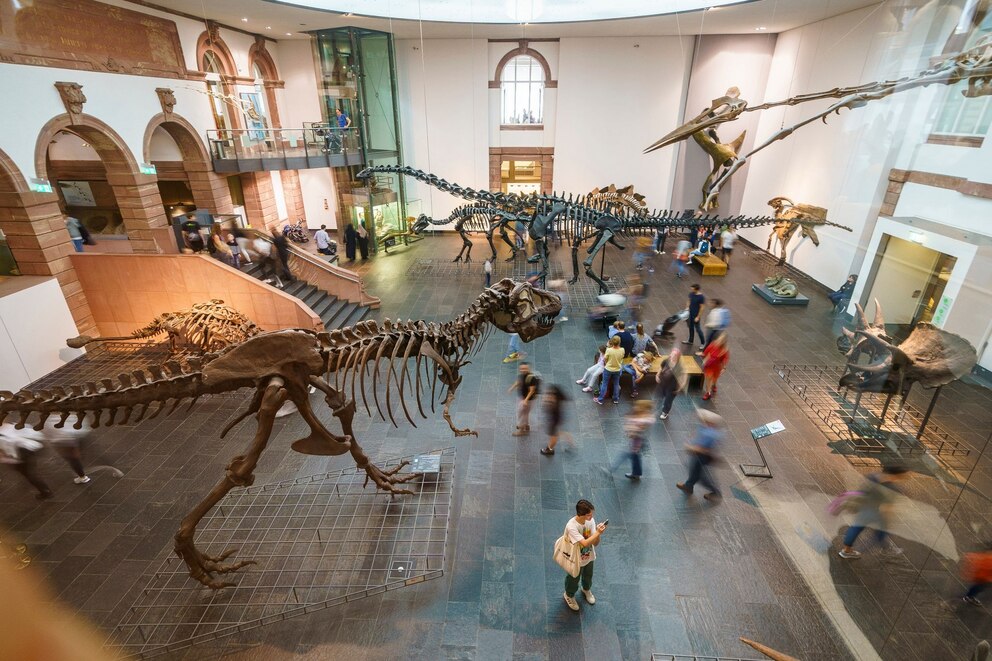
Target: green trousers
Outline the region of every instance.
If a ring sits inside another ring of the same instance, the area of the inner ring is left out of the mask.
[[[590,590],[592,583],[594,561],[580,567],[580,572],[578,576],[574,577],[566,573],[565,582],[565,592],[569,597],[573,597],[578,589],[580,581],[584,590]]]

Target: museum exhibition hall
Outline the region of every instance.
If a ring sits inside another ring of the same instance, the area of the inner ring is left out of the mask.
[[[992,0],[27,0],[0,0],[0,382],[0,660],[548,659],[985,661],[992,635],[992,242]]]

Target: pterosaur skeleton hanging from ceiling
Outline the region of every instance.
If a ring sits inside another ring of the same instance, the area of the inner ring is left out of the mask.
[[[698,208],[708,211],[716,207],[718,194],[723,185],[755,154],[776,142],[784,139],[800,128],[817,120],[826,121],[827,117],[844,109],[855,109],[895,94],[936,84],[951,85],[967,80],[969,86],[961,92],[966,97],[971,98],[992,95],[992,37],[986,36],[970,49],[942,60],[916,75],[889,81],[876,82],[795,96],[790,98],[749,107],[737,88],[730,88],[724,96],[716,99],[698,115],[645,149],[647,153],[693,137],[713,159],[713,168],[703,187],[703,200]],[[746,154],[738,155],[744,134],[731,143],[721,144],[714,129],[719,125],[734,120],[744,113],[780,106],[792,106],[807,102],[831,98],[839,99],[827,108],[791,126],[782,128]]]

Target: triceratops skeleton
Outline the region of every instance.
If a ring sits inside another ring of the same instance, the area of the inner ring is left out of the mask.
[[[914,76],[794,96],[784,100],[765,103],[749,107],[746,101],[739,98],[737,88],[731,88],[726,96],[715,100],[712,105],[644,150],[648,152],[685,140],[702,132],[712,131],[711,136],[716,143],[715,127],[735,119],[744,113],[780,106],[792,106],[811,101],[834,98],[839,100],[825,109],[791,126],[782,128],[743,156],[735,154],[714,169],[703,188],[704,197],[699,209],[713,210],[720,189],[753,155],[779,140],[783,140],[802,127],[835,113],[839,114],[842,109],[855,109],[895,94],[936,84],[951,85],[967,80],[969,86],[961,92],[967,98],[992,95],[992,38],[985,36],[970,49],[942,60]]]
[[[977,362],[977,352],[970,342],[956,334],[938,328],[927,322],[918,323],[905,341],[897,346],[886,332],[881,306],[875,299],[875,318],[869,322],[861,305],[857,304],[857,328],[854,332],[844,329],[844,333],[851,341],[851,346],[846,355],[850,372],[841,377],[839,386],[861,391],[900,395],[904,402],[914,382],[925,388],[936,388],[947,384],[969,373]],[[868,355],[869,364],[858,364],[861,354]]]
[[[230,345],[239,343],[260,333],[261,329],[241,312],[227,305],[221,299],[213,299],[207,302],[193,304],[190,309],[160,314],[147,325],[135,331],[129,336],[95,338],[83,335],[68,339],[67,345],[77,349],[94,342],[148,339],[167,332],[169,340],[171,353],[178,351],[177,340],[181,340],[188,347],[200,352],[218,351]]]
[[[767,249],[771,250],[772,239],[778,238],[780,250],[779,265],[785,264],[787,246],[797,230],[801,229],[801,237],[810,239],[815,246],[819,246],[819,239],[814,229],[816,225],[837,227],[849,231],[854,231],[849,227],[837,224],[826,220],[827,209],[809,204],[796,204],[786,197],[779,196],[769,200],[768,205],[773,208],[777,220],[768,239]]]
[[[453,425],[449,411],[462,378],[459,372],[495,326],[528,342],[549,333],[562,306],[557,295],[506,278],[483,292],[465,313],[445,323],[368,321],[326,333],[297,329],[264,332],[214,354],[189,359],[187,368],[175,361],[94,383],[34,392],[0,392],[0,425],[11,413],[19,416],[15,426],[22,429],[34,413],[39,417],[33,427],[39,431],[51,416],[59,416],[55,427],[62,427],[73,414],[77,430],[91,414],[93,427],[126,423],[137,410],[136,422],[157,405],[151,417],[174,411],[181,401],[224,392],[250,387],[256,392],[246,410],[222,430],[222,437],[237,423],[254,414],[258,421],[255,435],[245,454],[232,458],[225,475],[204,500],[185,517],[175,537],[175,551],[187,564],[191,576],[212,589],[233,585],[213,576],[233,571],[253,562],[248,560],[225,564],[233,549],[215,557],[203,554],[193,543],[198,522],[234,487],[252,485],[256,463],[268,443],[277,410],[289,399],[310,428],[310,435],[293,443],[293,449],[304,454],[338,455],[350,452],[358,468],[380,488],[393,494],[412,492],[396,487],[417,476],[397,476],[405,463],[387,472],[376,467],[358,445],[352,425],[357,388],[368,411],[367,393],[371,393],[381,417],[378,387],[384,377],[385,409],[394,425],[394,390],[407,419],[414,424],[406,401],[412,396],[421,415],[425,416],[422,398],[429,386],[432,411],[437,396],[443,395],[443,416],[457,437],[476,433]],[[309,387],[321,390],[334,416],[340,420],[343,436],[336,436],[322,425],[310,404]]]
[[[592,269],[594,259],[607,243],[625,249],[616,241],[618,237],[648,235],[664,228],[689,228],[716,225],[733,225],[737,227],[753,227],[772,224],[776,221],[771,217],[720,217],[715,215],[697,216],[694,211],[655,210],[648,213],[599,197],[532,193],[528,194],[506,193],[472,189],[448,182],[435,175],[406,166],[384,165],[367,168],[358,174],[358,178],[369,178],[378,173],[391,173],[407,175],[436,188],[467,200],[476,201],[507,214],[511,218],[527,218],[528,230],[538,252],[528,258],[528,262],[540,262],[542,268],[537,277],[543,282],[549,272],[548,239],[551,234],[567,241],[572,250],[573,284],[578,278],[578,250],[585,242],[590,244],[583,265],[586,275],[597,283],[602,293],[608,292],[607,285]]]

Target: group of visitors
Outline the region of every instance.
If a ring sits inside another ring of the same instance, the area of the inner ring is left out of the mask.
[[[727,331],[731,322],[731,314],[720,298],[714,298],[712,308],[706,314],[707,300],[699,284],[692,284],[686,305],[688,312],[687,322],[689,329],[688,339],[682,344],[693,345],[697,333],[702,344],[696,355],[703,358],[704,389],[703,400],[710,400],[717,391],[717,383],[729,359],[729,350],[727,346]],[[705,333],[702,321],[705,318]]]
[[[345,242],[345,250],[346,256],[349,261],[355,261],[356,257],[356,245],[362,260],[367,260],[369,252],[369,236],[364,221],[360,221],[356,227],[354,223],[348,223],[345,228],[344,234]]]
[[[276,230],[268,237],[257,231],[253,235],[240,228],[235,227],[227,232],[220,223],[214,223],[207,249],[214,257],[236,268],[241,268],[244,264],[259,263],[263,280],[268,283],[272,283],[281,288],[296,280],[289,268],[290,253],[288,240],[284,231]]]
[[[87,425],[77,431],[71,424],[58,429],[50,422],[37,432],[31,425],[18,429],[11,423],[0,424],[0,463],[5,464],[18,473],[36,490],[36,499],[47,500],[54,495],[53,491],[38,473],[37,467],[38,457],[46,446],[51,448],[65,460],[76,475],[73,481],[78,485],[87,484],[92,480],[86,473],[81,460],[80,441],[91,431]]]
[[[689,231],[687,240],[680,241],[677,249],[674,254],[673,269],[679,279],[685,276],[686,266],[692,263],[693,259],[706,256],[716,256],[720,251],[720,257],[725,263],[729,270],[731,257],[737,241],[738,235],[733,225],[724,226],[722,230],[716,225],[710,226],[694,227]],[[660,245],[664,245],[663,238]]]

